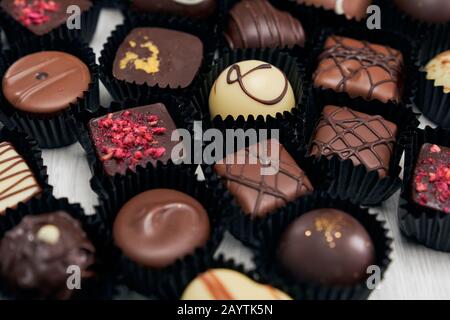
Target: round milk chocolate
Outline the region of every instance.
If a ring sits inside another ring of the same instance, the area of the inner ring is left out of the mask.
[[[436,23],[443,23],[450,22],[450,1],[446,0],[395,0],[396,5],[402,10],[414,18],[425,22]]]
[[[2,86],[4,95],[11,105],[17,109],[30,113],[39,114],[45,114],[54,113],[68,108],[70,104],[76,102],[77,98],[81,98],[88,87],[91,80],[89,69],[81,60],[74,56],[64,52],[54,51],[44,51],[27,55],[18,60],[9,67],[3,78]]]
[[[168,189],[154,189],[139,194],[127,202],[120,210],[114,223],[113,234],[116,245],[122,250],[123,254],[138,264],[151,268],[163,268],[173,263],[178,259],[194,252],[195,249],[204,245],[210,237],[210,225],[208,216],[206,211],[199,202],[190,196],[179,191]]]
[[[216,80],[212,88],[209,99],[209,107],[212,118],[220,116],[224,119],[229,115],[236,118],[242,115],[247,118],[252,114],[255,118],[260,115],[267,116],[274,116],[278,113],[289,112],[296,106],[295,97],[290,83],[286,76],[280,69],[266,62],[255,60],[247,60],[233,64],[222,72]]]
[[[319,283],[325,285],[352,285],[362,282],[367,276],[367,267],[375,263],[375,251],[373,243],[367,231],[357,220],[345,212],[334,209],[317,209],[304,214],[295,220],[287,229],[282,236],[278,249],[278,258],[285,270],[300,282]]]

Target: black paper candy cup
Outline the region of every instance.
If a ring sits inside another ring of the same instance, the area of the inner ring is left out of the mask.
[[[386,104],[379,101],[367,101],[361,98],[351,99],[344,93],[336,93],[331,90],[320,91],[309,106],[306,116],[305,136],[308,149],[304,151],[305,157],[327,172],[331,174],[332,181],[328,192],[337,197],[366,206],[375,206],[386,200],[396,192],[401,186],[401,180],[399,176],[401,171],[400,162],[404,149],[401,141],[411,135],[411,130],[418,126],[417,114],[413,112],[411,107],[390,103]],[[371,115],[379,115],[398,126],[397,139],[390,161],[388,175],[382,179],[376,171],[369,172],[364,165],[355,166],[351,160],[343,160],[338,156],[332,156],[331,158],[319,157],[309,155],[309,145],[313,138],[315,126],[318,122],[323,109],[327,105],[348,107],[353,110]]]
[[[52,193],[53,189],[48,183],[47,167],[43,165],[42,153],[38,146],[36,141],[26,134],[15,129],[11,130],[4,127],[0,131],[0,142],[10,142],[20,156],[24,159],[31,170],[35,178],[42,190],[41,194],[35,197],[36,198]],[[7,209],[6,214],[12,209]]]
[[[198,84],[198,75],[206,71],[212,63],[217,45],[217,41],[215,31],[210,29],[207,25],[184,18],[162,15],[150,15],[130,14],[123,24],[119,26],[114,30],[104,46],[99,59],[101,72],[101,80],[115,101],[122,101],[128,98],[135,98],[157,93],[168,93],[181,97],[189,96],[190,90]],[[139,84],[116,79],[113,74],[113,66],[117,50],[127,36],[133,29],[139,27],[154,27],[171,29],[191,34],[198,37],[203,42],[203,61],[192,83],[187,88],[175,88],[155,86],[150,86],[146,84]]]
[[[439,128],[435,129],[428,127],[423,130],[419,129],[415,130],[414,134],[406,145],[404,169],[403,189],[401,194],[398,212],[399,222],[400,228],[405,236],[430,248],[446,252],[450,252],[450,215],[440,211],[424,207],[417,204],[412,200],[412,191],[415,168],[422,144],[431,143],[446,147],[450,147],[450,131]]]
[[[222,190],[211,185],[207,186],[205,182],[198,182],[195,173],[195,169],[187,166],[176,166],[172,164],[163,165],[159,162],[156,168],[150,165],[145,168],[139,166],[135,172],[128,172],[126,176],[117,176],[112,179],[107,178],[101,179],[95,177],[90,181],[94,190],[101,195],[100,205],[96,209],[97,214],[103,222],[105,232],[103,236],[105,243],[113,243],[112,234],[112,229],[117,213],[126,202],[139,193],[152,189],[165,188],[181,191],[197,199],[207,211],[210,219],[211,229],[210,240],[202,247],[195,250],[195,254],[213,255],[221,241],[223,236],[223,222],[224,217],[220,215],[221,211],[226,212],[229,202],[228,196]],[[191,259],[192,255],[182,257],[170,266],[162,269],[145,268],[127,258],[119,249],[114,248],[117,253],[123,282],[131,289],[145,295],[154,294],[160,283],[180,272],[184,264]]]
[[[0,101],[2,105],[0,112],[0,118],[7,127],[12,128],[16,127],[25,132],[37,140],[41,148],[57,148],[72,144],[76,141],[76,137],[74,133],[67,124],[74,114],[83,110],[95,110],[99,104],[99,95],[98,68],[95,62],[95,55],[90,47],[77,40],[59,39],[46,36],[41,38],[27,40],[26,42],[18,42],[0,56],[0,73],[4,74],[9,67],[19,59],[29,54],[48,50],[61,51],[76,56],[88,66],[90,72],[91,80],[87,91],[85,91],[82,98],[78,98],[76,102],[70,104],[68,108],[55,114],[33,114],[24,112],[17,109],[8,101],[2,91],[0,94]]]
[[[200,116],[196,110],[182,104],[180,99],[168,93],[156,93],[146,96],[142,96],[136,99],[129,98],[122,102],[112,102],[108,108],[101,107],[97,110],[93,112],[86,110],[75,115],[70,123],[71,128],[76,134],[79,142],[87,154],[87,158],[92,174],[98,177],[102,177],[106,175],[101,162],[98,158],[96,152],[88,127],[89,120],[107,115],[107,114],[132,108],[157,103],[163,103],[174,121],[178,129],[185,129],[192,133],[194,119],[200,120]],[[191,134],[192,139],[195,136]]]
[[[200,111],[204,126],[208,128],[215,128],[223,132],[227,129],[247,129],[251,128],[258,129],[269,129],[296,128],[303,126],[302,109],[307,97],[307,88],[310,86],[304,78],[304,68],[297,58],[290,55],[288,51],[272,49],[248,49],[242,50],[240,49],[229,52],[226,50],[220,54],[220,58],[215,62],[210,71],[202,75],[199,81],[200,85],[194,90],[192,99],[189,103],[195,109]],[[296,100],[296,105],[292,108],[291,112],[277,113],[276,117],[268,116],[250,116],[246,119],[242,115],[236,119],[231,116],[227,116],[224,120],[221,116],[217,116],[212,120],[209,110],[209,98],[210,92],[216,79],[226,68],[235,63],[244,60],[260,60],[271,64],[275,66],[285,73],[293,89]]]
[[[82,280],[81,289],[74,291],[71,299],[76,300],[111,299],[114,293],[114,283],[111,264],[110,248],[106,247],[101,238],[97,236],[99,228],[99,220],[94,216],[86,216],[80,205],[76,204],[70,204],[66,198],[57,199],[50,195],[46,195],[38,199],[34,199],[25,204],[20,204],[15,210],[9,210],[8,214],[0,217],[0,238],[2,238],[6,232],[18,225],[25,216],[33,216],[57,211],[61,210],[68,213],[72,217],[80,222],[89,239],[96,248],[96,258],[97,260],[92,269],[97,274],[92,278]],[[35,295],[31,292],[13,292],[9,290],[7,284],[0,280],[0,292],[9,299],[34,299]]]
[[[310,58],[305,65],[307,66],[306,73],[314,84],[313,75],[317,68],[319,63],[319,57],[323,50],[327,38],[332,35],[337,35],[363,41],[367,41],[373,44],[385,45],[400,51],[403,54],[404,64],[403,94],[401,100],[404,105],[414,105],[417,89],[417,83],[419,51],[418,44],[409,37],[398,32],[385,30],[373,30],[361,29],[350,27],[341,27],[343,28],[333,29],[329,28],[323,29],[317,39],[316,46],[312,49]],[[326,89],[322,90],[316,90],[316,94],[322,91],[328,91],[332,89]],[[371,101],[377,101],[376,99]]]
[[[58,39],[60,38],[69,40],[70,39],[81,39],[88,44],[92,39],[96,30],[101,7],[100,1],[93,1],[92,7],[88,10],[81,13],[80,20],[81,29],[69,29],[66,24],[64,24],[52,30],[48,33],[42,36],[36,35],[9,14],[0,7],[0,22],[5,32],[7,40],[11,45],[17,41],[22,41],[34,39],[36,38],[47,37]]]
[[[373,242],[375,249],[376,260],[375,265],[379,267],[381,280],[391,261],[390,256],[392,249],[391,247],[392,239],[388,237],[388,230],[385,225],[385,221],[380,221],[379,217],[369,213],[367,209],[363,209],[358,206],[346,201],[331,196],[326,193],[319,192],[307,197],[302,198],[282,209],[276,214],[271,216],[265,221],[260,233],[261,243],[260,247],[255,251],[255,256],[256,272],[260,273],[263,280],[277,279],[282,279],[286,283],[290,289],[288,292],[302,292],[303,296],[298,297],[294,295],[294,299],[319,300],[358,300],[367,299],[371,292],[365,282],[350,286],[328,286],[312,283],[299,283],[288,274],[277,260],[277,250],[278,244],[282,235],[286,229],[295,219],[312,210],[323,208],[334,208],[345,212],[351,215],[363,225],[369,234]]]
[[[211,269],[229,269],[240,273],[257,282],[261,283],[259,275],[255,271],[250,271],[241,264],[236,263],[233,259],[226,259],[222,254],[215,258],[210,255],[200,253],[191,257],[191,259],[185,261],[178,274],[176,273],[170,278],[159,286],[157,297],[163,300],[178,300],[181,298],[184,291],[191,281],[201,274]],[[278,279],[271,279],[271,281],[262,283],[271,286],[287,293],[290,288]],[[295,296],[301,296],[301,292],[296,292]]]

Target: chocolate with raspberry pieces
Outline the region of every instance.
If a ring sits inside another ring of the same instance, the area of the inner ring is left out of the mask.
[[[436,145],[435,144],[426,143],[422,146],[416,166],[413,180],[412,193],[412,198],[417,204],[448,213],[450,214],[450,148]]]
[[[171,151],[178,141],[171,141],[172,132],[176,130],[176,126],[165,106],[161,103],[151,105],[143,106],[108,114],[99,118],[93,119],[89,122],[89,129],[91,138],[94,143],[97,155],[102,162],[105,171],[108,175],[112,176],[118,173],[124,175],[127,169],[135,170],[137,165],[146,166],[149,162],[156,166],[157,160],[166,163],[171,157]]]

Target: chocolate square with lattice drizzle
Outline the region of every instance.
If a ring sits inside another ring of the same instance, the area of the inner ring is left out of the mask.
[[[337,92],[344,92],[353,98],[358,97],[362,97],[367,100],[372,100],[376,99],[386,103],[390,101],[397,103],[401,101],[403,86],[403,56],[401,52],[390,47],[333,35],[327,39],[322,53],[319,57],[319,63],[313,77],[315,87],[326,89],[331,89]]]
[[[370,171],[378,171],[380,177],[384,177],[388,175],[390,161],[393,154],[397,131],[397,126],[391,122],[378,115],[373,116],[364,113],[358,112],[346,107],[330,106],[326,106],[323,111],[310,144],[310,155],[321,155],[326,157],[339,156],[342,160],[350,159],[356,165],[362,164]]]
[[[240,150],[228,156],[214,166],[215,172],[221,178],[231,194],[235,197],[235,201],[239,204],[243,212],[253,217],[264,217],[298,198],[313,192],[313,186],[303,170],[298,166],[293,158],[277,140],[271,139]],[[271,169],[271,174],[263,175],[261,169]]]

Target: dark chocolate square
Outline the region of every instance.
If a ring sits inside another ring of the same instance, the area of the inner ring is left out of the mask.
[[[82,13],[90,9],[93,5],[91,1],[87,0],[25,0],[21,1],[13,0],[2,0],[1,5],[2,9],[20,23],[36,35],[44,35],[66,23],[66,21],[72,14],[67,12],[67,8],[72,5],[75,5],[79,7]]]
[[[371,100],[376,99],[386,103],[390,101],[397,103],[401,101],[403,85],[403,57],[402,53],[389,47],[358,40],[333,35],[328,38],[325,44],[323,53],[319,56],[319,65],[313,76],[315,87],[327,89],[331,89],[337,92],[344,92],[348,94],[353,98],[358,97],[362,97],[367,100]]]
[[[172,132],[176,130],[176,126],[165,106],[160,103],[151,105],[143,106],[112,113],[99,118],[93,119],[89,122],[89,129],[91,137],[94,143],[97,155],[103,165],[105,171],[108,175],[112,176],[118,173],[124,175],[127,169],[135,170],[136,166],[140,165],[145,167],[149,162],[155,166],[158,160],[166,164],[171,157],[171,151],[178,141],[171,141]]]
[[[146,84],[153,86],[176,88],[184,88],[190,85],[198,72],[200,68],[203,58],[203,44],[199,38],[190,34],[173,30],[158,28],[137,28],[132,30],[123,42],[117,51],[113,67],[113,74],[115,78],[129,82],[139,84]]]
[[[425,143],[421,148],[417,162],[412,182],[412,197],[413,201],[422,206],[441,211],[446,213],[450,213],[450,148],[427,143]]]
[[[338,156],[342,159],[351,159],[356,166],[362,164],[370,171],[378,171],[380,177],[384,177],[388,175],[390,160],[393,154],[397,131],[397,126],[391,122],[378,115],[373,116],[364,113],[358,112],[346,107],[330,106],[326,106],[323,111],[310,145],[310,151],[311,155],[321,155],[327,157]]]
[[[263,143],[267,145],[267,152],[259,152],[254,149],[255,145],[248,148],[241,149],[235,153],[228,156],[221,162],[214,166],[215,171],[223,180],[228,189],[246,214],[255,217],[263,217],[271,213],[290,202],[313,191],[313,186],[303,170],[297,165],[295,161],[282,145],[277,140],[270,140],[268,144],[265,140]],[[270,175],[261,175],[261,169],[270,167],[275,168],[279,164],[277,173]],[[278,154],[272,151],[273,149],[272,144],[278,146]],[[261,144],[257,145],[260,151]]]

